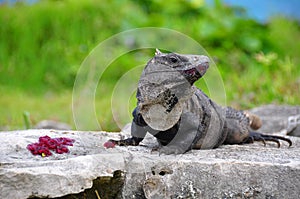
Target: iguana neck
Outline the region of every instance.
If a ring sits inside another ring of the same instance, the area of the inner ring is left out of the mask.
[[[151,124],[160,130],[170,127],[171,124],[174,124],[179,120],[182,109],[182,104],[194,94],[195,90],[193,83],[204,75],[208,67],[209,60],[206,56],[192,55],[184,55],[173,53],[169,53],[167,54],[157,51],[156,55],[148,62],[142,74],[138,84],[137,98],[139,109],[146,122]],[[156,125],[157,122],[162,123],[169,123],[165,124]],[[166,121],[161,119],[165,117]]]

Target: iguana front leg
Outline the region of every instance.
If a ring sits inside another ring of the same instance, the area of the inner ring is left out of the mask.
[[[147,132],[146,128],[145,128],[147,125],[140,114],[138,113],[137,108],[133,111],[132,116],[133,114],[133,120],[131,126],[131,133],[132,137],[126,139],[116,140],[111,139],[104,143],[104,146],[107,148],[112,148],[116,145],[123,146],[137,146],[144,138]]]
[[[197,131],[199,127],[199,123],[197,119],[196,120],[197,116],[190,112],[186,112],[181,115],[180,122],[179,120],[177,124],[179,127],[174,138],[170,140],[170,142],[164,146],[160,146],[159,153],[162,154],[182,154],[192,149],[195,143],[198,133]]]
[[[131,137],[123,140],[122,139],[120,140],[109,139],[104,145],[106,148],[112,148],[116,145],[121,146],[135,146],[139,145],[139,144],[143,139],[144,138]]]

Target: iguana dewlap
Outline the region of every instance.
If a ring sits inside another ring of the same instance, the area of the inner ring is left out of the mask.
[[[189,55],[173,53],[163,53],[156,49],[155,56],[148,62],[142,73],[138,84],[137,93],[137,106],[133,112],[133,118],[131,130],[132,137],[124,140],[110,140],[105,144],[106,146],[123,145],[138,145],[143,139],[147,132],[156,137],[161,146],[160,152],[168,154],[175,153],[183,153],[192,149],[210,149],[215,148],[223,144],[238,144],[247,143],[255,141],[274,141],[280,146],[279,140],[287,141],[291,147],[292,143],[289,139],[283,137],[260,134],[252,131],[258,129],[261,125],[260,119],[256,116],[243,111],[239,111],[229,107],[222,107],[218,105],[209,98],[199,89],[192,84],[202,77],[206,72],[209,67],[209,57],[202,55]]]

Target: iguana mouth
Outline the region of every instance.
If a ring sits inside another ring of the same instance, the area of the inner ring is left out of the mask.
[[[188,75],[193,76],[195,76],[197,72],[198,72],[196,68],[191,68],[193,69],[184,70],[183,72]]]
[[[199,64],[195,67],[181,71],[181,75],[182,73],[188,81],[192,84],[199,79],[204,75],[209,66],[209,63],[207,62]]]

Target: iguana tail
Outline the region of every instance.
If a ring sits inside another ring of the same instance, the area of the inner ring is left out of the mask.
[[[249,119],[249,124],[252,129],[255,130],[259,129],[262,125],[262,121],[261,120],[257,115],[250,113],[246,111],[244,111],[244,113]]]

